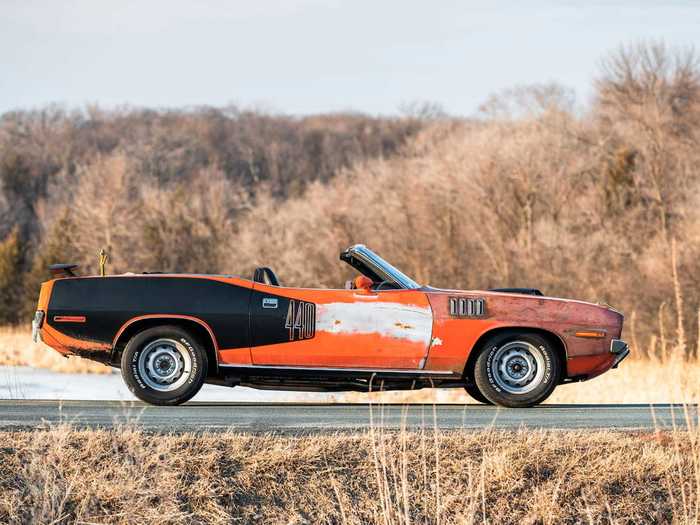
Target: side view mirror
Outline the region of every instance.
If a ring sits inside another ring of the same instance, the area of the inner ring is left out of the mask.
[[[369,278],[363,275],[360,275],[353,280],[353,284],[355,289],[360,290],[370,291],[374,282]]]

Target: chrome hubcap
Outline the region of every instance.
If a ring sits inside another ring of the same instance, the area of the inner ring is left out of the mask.
[[[140,354],[138,362],[139,373],[144,382],[152,389],[164,392],[175,390],[186,382],[191,372],[191,358],[184,345],[172,339],[159,339],[148,344]]]
[[[524,341],[514,341],[506,344],[497,350],[491,360],[491,367],[495,381],[500,388],[511,394],[523,394],[531,391],[541,384],[545,371],[545,360],[542,351],[534,345]]]

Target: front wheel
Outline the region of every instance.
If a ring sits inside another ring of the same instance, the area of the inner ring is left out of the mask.
[[[477,387],[475,383],[469,379],[466,379],[464,387],[468,395],[480,403],[484,404],[493,405],[493,403],[484,396]]]
[[[149,404],[158,405],[179,405],[192,398],[202,388],[207,372],[207,356],[202,346],[188,332],[177,326],[160,326],[144,330],[135,335],[127,344],[121,358],[121,368],[124,381],[135,396]]]
[[[474,378],[479,391],[489,400],[495,404],[511,408],[528,407],[541,403],[552,393],[559,381],[561,365],[558,355],[550,342],[541,335],[530,333],[495,335],[483,346],[475,364]]]

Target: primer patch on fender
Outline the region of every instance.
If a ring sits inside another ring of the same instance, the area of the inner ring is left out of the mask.
[[[422,343],[427,346],[430,342],[432,331],[432,311],[429,306],[425,307],[395,303],[364,303],[360,304],[346,303],[330,303],[326,304],[317,304],[316,323],[316,330],[333,334],[375,334],[396,339],[404,339],[409,341]]]

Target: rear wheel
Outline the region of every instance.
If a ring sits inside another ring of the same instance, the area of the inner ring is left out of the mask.
[[[144,330],[135,335],[128,343],[121,357],[121,368],[124,381],[135,396],[148,403],[156,405],[178,405],[192,398],[200,390],[207,373],[207,357],[204,349],[199,342],[186,331],[176,326],[161,326]]]
[[[507,407],[528,407],[541,403],[552,393],[559,381],[561,365],[558,355],[551,343],[540,335],[532,333],[507,333],[494,336],[484,345],[475,363],[474,378],[479,391],[489,400],[495,404]]]

